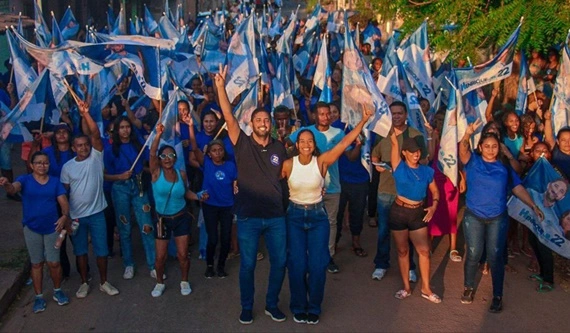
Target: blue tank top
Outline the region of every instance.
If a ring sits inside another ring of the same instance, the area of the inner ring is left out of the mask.
[[[185,196],[186,189],[179,170],[176,170],[177,175],[177,179],[174,184],[165,179],[162,168],[159,177],[156,181],[152,183],[153,194],[155,201],[155,207],[157,212],[162,215],[174,215],[183,209],[186,205],[184,196]]]

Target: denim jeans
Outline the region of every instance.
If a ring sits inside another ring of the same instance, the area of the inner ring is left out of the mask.
[[[287,211],[287,240],[288,256],[287,265],[291,295],[290,308],[293,314],[304,313],[320,314],[324,293],[326,277],[326,271],[330,258],[328,248],[329,230],[328,217],[322,203],[315,209],[303,209],[290,204]]]
[[[150,270],[154,269],[156,253],[154,236],[152,230],[153,225],[151,217],[149,200],[146,191],[141,197],[136,182],[132,180],[114,182],[112,188],[112,197],[115,210],[116,222],[120,236],[120,241],[124,266],[134,266],[131,235],[131,206],[137,222],[139,226],[146,258],[147,264]],[[151,231],[144,232],[144,225],[151,226]]]
[[[466,208],[463,221],[463,227],[467,249],[464,270],[464,286],[467,288],[475,288],[475,278],[478,268],[479,261],[481,257],[484,247],[486,247],[487,261],[491,270],[493,290],[493,296],[497,296],[502,297],[503,293],[504,271],[504,263],[503,252],[506,245],[506,241],[508,229],[508,219],[506,213],[494,218],[486,219],[477,217]]]
[[[323,199],[328,218],[330,231],[328,245],[331,259],[335,254],[336,240],[337,224],[336,220],[339,206],[340,197],[340,193],[334,193],[330,194],[324,194]]]
[[[226,207],[213,206],[203,203],[202,206],[205,222],[205,228],[207,232],[207,253],[206,258],[208,266],[214,266],[214,256],[218,241],[218,225],[220,230],[219,234],[220,242],[220,250],[218,260],[218,267],[223,268],[225,267],[225,263],[229,252],[231,239],[231,229],[233,216],[232,213],[232,206]]]
[[[374,259],[375,268],[389,269],[390,265],[390,233],[389,224],[390,210],[392,205],[395,200],[396,196],[391,194],[383,193],[378,193],[377,205],[378,223],[377,253]],[[409,245],[410,270],[415,270],[416,266],[413,260],[414,253],[413,249],[413,245]]]
[[[349,217],[349,221],[350,231],[352,236],[359,236],[361,233],[363,225],[364,213],[366,209],[368,190],[369,184],[368,182],[362,183],[353,183],[341,182],[341,192],[337,216],[337,220],[336,243],[340,240],[342,233],[342,225],[346,206],[348,203]]]
[[[237,233],[240,251],[240,267],[239,280],[241,296],[241,305],[244,310],[252,310],[253,306],[255,288],[254,287],[254,272],[256,267],[258,246],[260,237],[263,235],[265,239],[265,243],[269,253],[270,267],[266,304],[267,308],[273,308],[277,307],[279,299],[279,294],[281,290],[285,275],[286,265],[286,228],[285,217],[267,218],[258,218],[239,216],[237,218]]]

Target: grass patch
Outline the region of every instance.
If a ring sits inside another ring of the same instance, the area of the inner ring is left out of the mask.
[[[26,247],[23,247],[14,249],[0,252],[0,269],[11,270],[18,270],[23,269],[25,265],[28,261],[28,253]]]

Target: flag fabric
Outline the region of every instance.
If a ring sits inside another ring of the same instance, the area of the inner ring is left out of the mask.
[[[70,6],[68,6],[62,18],[59,23],[59,27],[64,40],[68,40],[75,37],[79,31],[80,26],[73,13]]]
[[[530,229],[537,237],[541,243],[565,258],[570,258],[570,232],[567,228],[567,222],[570,218],[570,195],[566,194],[562,199],[555,201],[548,200],[545,196],[550,189],[558,183],[562,184],[564,181],[561,175],[555,171],[555,170],[544,157],[540,157],[534,164],[524,179],[522,184],[527,190],[534,202],[544,214],[544,220],[540,221],[532,208],[528,206],[515,196],[511,196],[507,204],[509,216],[518,221]]]
[[[61,45],[65,40],[61,32],[57,21],[53,12],[52,10],[51,14],[52,18],[52,37],[50,42],[50,46],[52,47],[56,47]]]
[[[159,20],[158,25],[158,27],[161,37],[167,39],[172,39],[177,41],[181,38],[180,33],[172,23],[168,17],[163,15]]]
[[[464,95],[471,91],[497,81],[502,80],[508,77],[512,74],[513,59],[516,45],[521,28],[522,21],[494,58],[480,65],[454,69],[458,82],[458,87]]]
[[[294,103],[293,96],[291,93],[291,86],[290,79],[288,71],[290,62],[290,57],[288,57],[284,54],[280,54],[277,63],[276,74],[272,81],[271,88],[272,100],[272,104],[273,108],[282,105],[286,106],[290,109],[294,109]]]
[[[166,17],[173,26],[176,24],[176,19],[174,15],[170,9],[168,0],[165,0],[164,12],[164,16],[166,16]]]
[[[409,81],[416,87],[420,95],[431,103],[435,100],[435,94],[433,88],[429,45],[427,31],[427,21],[424,21],[416,31],[401,43],[397,53],[407,76]]]
[[[155,32],[158,28],[158,24],[157,23],[153,17],[152,14],[148,8],[145,3],[144,8],[145,6],[144,19],[144,28],[147,32],[149,35],[153,36]]]
[[[376,26],[375,26],[369,21],[366,27],[362,32],[362,43],[367,43],[371,45],[371,51],[375,57],[380,57],[382,51],[381,46],[381,37],[382,35],[380,29]]]
[[[403,93],[400,87],[400,80],[398,66],[398,61],[397,50],[399,33],[394,31],[386,49],[386,53],[381,71],[378,77],[376,84],[379,90],[384,94],[389,96],[393,99],[399,101],[403,101],[404,98]]]
[[[228,75],[226,86],[226,90],[230,101],[233,101],[237,96],[248,88],[251,84],[256,82],[259,72],[257,67],[253,60],[254,56],[251,52],[251,48],[247,45],[248,41],[247,35],[254,35],[253,15],[250,15],[247,19],[240,24],[231,39],[227,53]]]
[[[31,66],[24,54],[18,45],[19,45],[14,38],[14,34],[8,28],[6,31],[6,36],[11,56],[11,61],[16,90],[19,98],[21,99],[27,87],[31,86],[33,82],[37,79],[38,75]]]
[[[403,101],[407,107],[407,124],[412,127],[416,129],[422,133],[426,145],[428,136],[426,125],[427,120],[421,109],[418,97],[416,91],[412,87],[409,81],[407,76],[404,72],[405,70],[403,65],[398,58],[396,59],[398,70],[398,74],[400,78],[400,87],[402,90]]]
[[[251,125],[251,115],[258,106],[258,83],[254,81],[251,85],[248,91],[234,110],[234,115],[238,122],[241,129],[249,136],[253,131]]]
[[[39,45],[46,47],[48,46],[51,40],[51,34],[49,30],[48,26],[44,19],[42,12],[37,1],[34,1],[34,19],[35,33],[39,40]]]
[[[458,124],[458,114],[462,113],[462,97],[459,91],[452,85],[450,85],[451,89],[449,93],[449,97],[447,103],[447,107],[441,137],[438,155],[437,157],[439,170],[449,178],[453,185],[457,187],[458,181],[458,140],[459,142],[457,122]]]
[[[570,48],[568,43],[570,36],[570,32],[566,39],[566,41],[562,49],[562,55],[560,69],[554,85],[553,96],[553,100],[551,109],[553,130],[555,134],[562,128],[570,125]]]
[[[331,103],[333,99],[332,93],[331,82],[331,73],[328,56],[326,37],[324,37],[322,41],[313,79],[313,83],[315,87],[321,90],[319,101]]]

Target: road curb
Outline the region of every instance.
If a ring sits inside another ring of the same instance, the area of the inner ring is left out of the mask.
[[[22,271],[19,272],[13,282],[12,286],[11,286],[3,292],[0,298],[0,320],[6,314],[9,308],[12,304],[20,291],[25,284],[29,276],[31,268],[31,265],[29,261],[27,261]]]

